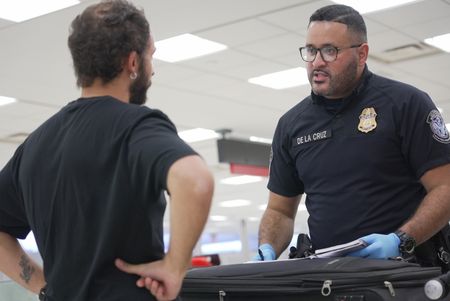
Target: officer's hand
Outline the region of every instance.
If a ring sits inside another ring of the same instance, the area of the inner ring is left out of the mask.
[[[115,264],[117,268],[126,273],[133,274],[140,276],[136,283],[137,287],[145,288],[159,301],[167,301],[174,300],[178,296],[185,273],[185,271],[181,271],[165,258],[165,259],[148,263],[138,264],[130,264],[120,259],[116,259]]]
[[[362,249],[348,254],[347,256],[380,259],[386,259],[392,257],[396,257],[400,256],[399,248],[400,240],[398,236],[394,232],[386,235],[380,234],[373,234],[360,238],[366,242],[368,246]]]
[[[261,245],[258,250],[258,254],[257,254],[251,259],[254,261],[263,261],[274,260],[276,259],[276,255],[275,251],[271,245],[266,243]]]

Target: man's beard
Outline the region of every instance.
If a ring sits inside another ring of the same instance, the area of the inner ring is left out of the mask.
[[[147,91],[150,87],[151,86],[151,82],[148,75],[140,70],[137,77],[136,78],[131,84],[129,88],[130,97],[129,102],[133,104],[141,105],[145,104],[145,103],[147,99]]]
[[[354,88],[357,78],[357,61],[351,61],[348,66],[344,70],[344,71],[338,74],[331,74],[325,70],[323,71],[330,74],[328,89],[324,91],[312,89],[315,94],[321,96],[334,98],[336,96],[342,97],[347,95],[351,93]],[[309,75],[310,82],[312,82],[313,71]]]

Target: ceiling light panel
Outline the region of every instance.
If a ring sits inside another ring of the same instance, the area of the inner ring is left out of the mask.
[[[222,222],[227,220],[228,218],[226,216],[216,215],[212,215],[208,218],[212,221],[217,222]]]
[[[243,199],[236,199],[234,200],[222,201],[219,206],[222,207],[227,208],[242,207],[251,205],[251,201]]]
[[[10,0],[11,1],[2,0],[0,3],[0,18],[8,20],[15,22],[20,22],[56,11],[81,3],[77,0]]]
[[[264,178],[259,176],[243,175],[241,176],[239,176],[231,177],[220,180],[220,183],[227,185],[241,185],[246,184],[259,182],[263,180]]]
[[[15,98],[8,97],[2,96],[0,96],[0,106],[1,106],[13,103],[17,101]]]
[[[363,14],[391,8],[419,1],[417,0],[383,0],[371,1],[367,0],[363,1],[359,0],[333,0],[333,2],[350,6],[357,10],[361,14]]]
[[[300,67],[277,72],[263,75],[255,77],[248,79],[248,82],[254,84],[278,90],[285,89],[297,86],[305,85],[309,83],[307,76],[306,68]]]
[[[201,141],[218,138],[220,135],[216,132],[212,130],[208,129],[200,128],[194,128],[196,129],[192,129],[178,132],[179,137],[188,143]]]
[[[153,57],[156,59],[172,63],[200,57],[227,49],[226,45],[215,42],[190,34],[182,34],[182,35],[155,42],[156,51]]]
[[[445,34],[437,36],[430,38],[424,40],[425,42],[426,43],[442,50],[450,53],[450,33],[446,33],[448,34]]]

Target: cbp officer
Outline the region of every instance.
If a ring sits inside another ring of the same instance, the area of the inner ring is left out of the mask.
[[[342,5],[331,5],[319,9],[310,17],[305,44],[300,50],[301,58],[306,62],[311,94],[291,109],[280,118],[274,135],[268,187],[270,192],[268,205],[259,227],[259,259],[276,259],[288,245],[292,238],[294,222],[301,195],[306,193],[306,206],[310,216],[308,222],[312,246],[317,249],[348,242],[361,237],[368,243],[367,247],[350,255],[371,258],[387,258],[412,253],[416,246],[423,245],[449,222],[450,213],[450,136],[440,113],[428,95],[412,86],[373,74],[366,65],[369,48],[364,20],[355,9]],[[421,264],[430,265],[430,260],[422,259]]]

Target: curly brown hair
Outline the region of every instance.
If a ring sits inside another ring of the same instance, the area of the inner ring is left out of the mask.
[[[149,24],[142,10],[138,10],[134,5],[124,0],[107,0],[88,7],[72,21],[68,43],[73,60],[75,74],[77,78],[77,86],[82,87],[87,87],[91,86],[96,78],[100,78],[105,85],[116,77],[123,69],[122,65],[124,60],[132,51],[136,51],[142,59],[146,50],[150,36],[150,31]]]

